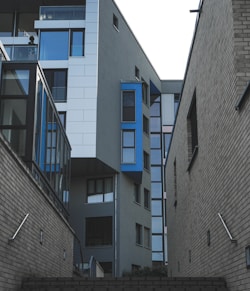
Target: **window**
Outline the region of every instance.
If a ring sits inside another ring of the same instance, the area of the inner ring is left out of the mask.
[[[144,104],[148,105],[148,85],[144,80],[142,77],[142,83],[143,81],[142,86],[142,92],[143,102]]]
[[[148,118],[146,118],[143,114],[143,132],[147,134],[149,134],[149,122]]]
[[[152,198],[162,198],[162,183],[160,182],[154,182],[150,184],[152,185],[151,186]]]
[[[87,181],[87,203],[95,203],[112,202],[113,200],[114,193],[113,192],[113,178],[111,177],[106,177],[108,178],[91,179]]]
[[[66,101],[67,99],[67,69],[45,69],[44,72],[54,100],[56,102]]]
[[[142,225],[136,223],[136,244],[138,245],[142,245]]]
[[[152,232],[155,233],[162,233],[163,231],[163,224],[162,217],[152,217]]]
[[[135,66],[135,76],[138,81],[140,78],[140,72],[137,66]]]
[[[148,189],[144,188],[144,206],[146,209],[150,209],[150,191]]]
[[[30,71],[28,70],[5,70],[3,73],[2,81],[1,94],[4,95],[28,95],[29,93],[29,79]]]
[[[174,198],[175,200],[174,205],[176,208],[177,204],[177,173],[176,162],[176,158],[174,161]]]
[[[144,168],[148,170],[149,170],[150,163],[149,160],[149,154],[144,151]]]
[[[122,133],[122,163],[135,163],[135,131],[133,130],[123,130]]]
[[[171,133],[165,133],[164,136],[164,149],[165,157],[167,157],[167,154],[169,149],[171,138]]]
[[[80,2],[84,5],[82,7],[81,5],[75,6],[65,6],[67,5],[61,6],[41,6],[40,9],[40,20],[84,20],[85,18],[85,12],[86,0]]]
[[[114,13],[113,16],[113,25],[118,31],[119,27],[119,22],[117,17]]]
[[[108,246],[112,245],[112,218],[113,217],[110,216],[106,217],[96,217],[86,218],[86,246]]]
[[[151,164],[154,165],[152,164],[156,165],[160,165],[162,161],[161,156],[161,150],[159,149],[151,149]]]
[[[151,204],[152,210],[151,208],[152,214],[152,216],[162,216],[162,200],[152,200]]]
[[[190,162],[196,151],[198,148],[198,139],[197,122],[197,118],[196,99],[196,92],[195,90],[193,97],[189,111],[187,118],[188,138],[188,149]]]
[[[144,227],[144,247],[146,248],[150,248],[151,244],[150,243],[150,229],[146,227]]]
[[[141,200],[140,189],[140,185],[138,184],[134,184],[134,200],[135,202],[140,204]]]
[[[40,60],[67,60],[69,55],[69,31],[41,31],[40,34]]]
[[[178,109],[180,98],[180,94],[174,94],[174,114],[176,115]]]
[[[160,182],[162,180],[161,177],[161,167],[159,166],[152,166],[151,169],[151,181],[158,182]]]
[[[160,132],[161,130],[161,122],[160,117],[151,117],[150,120],[150,131],[153,132]]]
[[[163,249],[163,244],[162,235],[153,235],[152,238],[152,250],[155,251],[162,251]]]
[[[70,56],[84,56],[84,39],[85,33],[84,35],[84,30],[71,30],[70,51]]]
[[[123,105],[122,110],[122,119],[123,121],[127,121],[132,122],[130,121],[135,121],[135,91],[123,91],[122,94],[123,101],[122,104]]]
[[[66,126],[66,112],[58,112],[60,120],[65,130]]]
[[[36,34],[35,32],[34,25],[34,21],[38,19],[38,13],[19,13],[17,17],[17,24],[16,31],[16,35],[21,36],[26,36],[34,34]]]
[[[161,138],[160,134],[151,134],[150,139],[151,144],[151,148],[156,148],[160,149],[161,147]]]
[[[250,246],[247,246],[245,250],[246,256],[246,266],[249,270],[250,268]]]

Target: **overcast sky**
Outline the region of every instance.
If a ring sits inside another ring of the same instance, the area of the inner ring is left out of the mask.
[[[152,1],[146,0],[115,0],[115,1],[129,25],[158,74],[161,79],[183,79],[194,29],[197,13],[190,13],[189,10],[198,8],[200,0],[156,0]]]

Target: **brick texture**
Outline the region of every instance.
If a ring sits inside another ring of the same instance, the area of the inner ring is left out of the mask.
[[[51,276],[72,276],[73,266],[73,232],[69,225],[37,185],[25,166],[14,153],[10,149],[7,143],[3,141],[2,135],[0,138],[0,290],[19,290],[22,279],[26,277]],[[30,214],[14,241],[9,241],[28,212]],[[43,230],[43,241],[41,245],[40,241],[40,231]],[[66,259],[62,256],[66,250]]]
[[[225,277],[230,291],[236,291],[250,290],[250,270],[246,268],[245,247],[250,244],[250,181],[249,177],[250,167],[249,159],[250,153],[249,147],[250,141],[250,97],[246,96],[246,101],[240,110],[236,112],[235,107],[242,95],[250,79],[250,1],[230,0],[204,0],[190,60],[187,70],[182,96],[166,169],[168,238],[169,274],[175,276],[214,276]],[[187,116],[195,89],[196,89],[198,140],[198,151],[189,172],[187,120]],[[238,243],[231,242],[217,214],[221,213],[232,235]],[[174,207],[174,163],[175,159],[177,167],[176,171],[177,189],[177,207]],[[208,230],[210,234],[210,243],[208,243]]]

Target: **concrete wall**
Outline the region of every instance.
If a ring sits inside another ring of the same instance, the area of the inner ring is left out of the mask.
[[[31,176],[24,164],[20,160],[10,149],[0,135],[0,242],[0,290],[19,290],[23,278],[28,277],[43,277],[60,276],[58,277],[72,276],[73,266],[73,232],[66,220],[58,212],[43,192],[37,185],[35,180]],[[9,242],[9,238],[11,238],[27,213],[30,213],[27,219],[14,241]],[[40,244],[40,231],[43,230],[43,242]],[[64,251],[67,256],[64,258]]]
[[[166,170],[167,200],[168,204],[169,274],[175,276],[221,276],[226,278],[230,290],[248,290],[250,286],[250,270],[246,268],[245,247],[250,244],[250,226],[249,213],[250,209],[249,150],[249,100],[245,103],[243,108],[237,113],[235,107],[246,86],[249,75],[249,18],[247,18],[250,4],[245,1],[210,0],[204,2],[189,65],[187,71],[183,92]],[[198,153],[189,171],[187,171],[190,161],[188,153],[187,118],[195,88],[196,92],[198,135]],[[217,214],[222,214],[233,237],[237,240],[237,244],[231,242]],[[174,185],[174,164],[176,160],[176,191]],[[208,241],[208,230],[210,234],[210,245]]]

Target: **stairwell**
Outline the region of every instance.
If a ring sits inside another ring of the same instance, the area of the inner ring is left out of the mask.
[[[162,277],[126,277],[124,278],[101,278],[97,279],[77,278],[29,278],[24,280],[20,291],[130,291],[128,290],[135,291],[228,291],[225,280],[221,278],[184,278],[178,277],[174,278]]]

